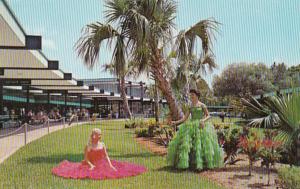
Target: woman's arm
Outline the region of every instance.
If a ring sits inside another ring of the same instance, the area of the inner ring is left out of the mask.
[[[201,104],[201,107],[204,113],[204,118],[200,120],[200,128],[203,128],[205,124],[204,124],[209,118],[210,120],[210,116],[207,108],[205,104]]]
[[[186,121],[188,118],[190,114],[190,110],[188,110],[182,119],[176,121],[172,121],[171,124],[176,125],[180,124]]]
[[[92,164],[89,160],[87,155],[88,151],[88,146],[86,146],[84,150],[84,161],[86,161],[86,162],[89,166],[91,170],[94,169],[95,165]]]
[[[110,166],[113,170],[117,171],[117,170],[112,164],[109,157],[105,147],[103,147],[104,149],[105,154],[107,159]]]

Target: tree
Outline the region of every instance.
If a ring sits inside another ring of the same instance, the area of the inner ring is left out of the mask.
[[[189,55],[181,55],[177,58],[180,60],[186,60],[184,61],[179,61],[179,65],[177,69],[176,70],[175,76],[173,79],[173,88],[179,92],[182,97],[182,102],[185,103],[189,103],[189,89],[192,88],[200,90],[201,90],[202,97],[203,96],[209,92],[209,88],[206,82],[202,77],[202,76],[207,74],[207,68],[211,73],[213,69],[217,67],[216,62],[215,64],[214,56],[211,54],[206,54],[205,56],[201,56],[197,59],[195,56],[191,55],[190,57],[191,58],[185,57]]]
[[[296,66],[292,66],[287,70],[288,72],[288,77],[287,75],[288,80],[286,78],[287,83],[288,81],[289,86],[289,88],[292,87],[300,87],[300,64]]]
[[[248,94],[254,95],[258,95],[266,93],[274,90],[274,86],[272,84],[273,76],[270,70],[267,66],[262,63],[257,64],[253,63],[251,64],[241,63],[236,64],[231,64],[222,72],[220,76],[215,76],[213,80],[213,87],[214,95],[223,97],[228,95],[235,96],[244,96]]]
[[[105,11],[106,22],[105,24],[97,22],[93,24],[87,25],[87,32],[79,41],[77,46],[78,53],[84,60],[88,64],[94,64],[98,57],[101,43],[105,40],[108,40],[110,44],[116,40],[116,47],[114,52],[115,60],[120,60],[125,63],[126,58],[135,63],[135,67],[138,69],[138,73],[149,72],[153,75],[158,84],[158,86],[166,99],[174,120],[181,118],[182,114],[181,108],[178,104],[173,92],[164,66],[166,63],[166,56],[174,37],[172,34],[175,26],[174,22],[176,10],[176,3],[172,0],[106,0],[107,11]],[[197,38],[201,40],[201,45],[204,55],[209,54],[211,50],[211,35],[216,30],[218,23],[211,19],[200,21],[193,26],[186,30],[181,31],[177,37],[182,40],[174,47],[178,53],[178,57],[191,57],[194,53]],[[116,53],[120,51],[124,53]]]
[[[123,66],[118,65],[119,62],[114,61],[110,64],[106,64],[104,65],[105,69],[105,71],[108,71],[117,76],[119,80],[120,91],[124,109],[127,117],[130,119],[132,119],[132,114],[129,107],[128,102],[128,100],[126,94],[125,77],[131,71],[130,68],[126,68],[127,64],[126,64]],[[119,67],[121,69],[116,69]]]
[[[149,86],[149,88],[147,88],[147,92],[149,96],[149,97],[154,99],[155,109],[155,117],[156,123],[158,126],[159,120],[159,95],[156,83],[155,81],[155,84]]]

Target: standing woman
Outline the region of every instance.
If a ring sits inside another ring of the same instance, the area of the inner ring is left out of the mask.
[[[208,120],[210,117],[206,105],[199,101],[200,93],[194,89],[190,89],[191,106],[189,110],[182,119],[171,123],[172,124],[180,124],[179,129],[174,138],[170,143],[168,149],[167,160],[168,164],[178,169],[185,169],[189,168],[195,170],[201,170],[206,168],[210,169],[224,166],[223,165],[223,150],[219,145],[217,135],[212,124]],[[189,117],[191,113],[191,119],[187,120]]]

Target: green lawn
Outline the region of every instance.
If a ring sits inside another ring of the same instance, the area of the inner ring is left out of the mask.
[[[103,122],[97,125],[89,125],[77,126],[58,131],[45,136],[40,139],[33,142],[22,148],[0,165],[0,188],[20,188],[24,189],[30,188],[39,189],[50,188],[57,189],[61,188],[65,189],[92,188],[184,188],[210,188],[208,189],[222,188],[193,172],[185,171],[178,172],[166,166],[165,157],[158,156],[150,153],[134,141],[134,130],[124,129],[123,122]],[[77,162],[83,160],[83,149],[88,139],[91,129],[97,127],[102,129],[103,135],[103,139],[108,149],[111,159],[133,162],[146,166],[149,171],[139,176],[122,179],[96,181],[92,180],[81,180],[65,179],[51,175],[51,168],[55,166],[64,159]]]

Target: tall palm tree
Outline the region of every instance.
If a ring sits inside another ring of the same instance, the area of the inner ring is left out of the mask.
[[[266,97],[260,102],[252,97],[248,99],[243,98],[240,102],[235,102],[235,107],[241,111],[246,114],[247,119],[247,123],[249,126],[276,129],[280,132],[278,133],[277,139],[281,140],[286,146],[287,151],[288,150],[291,163],[296,163],[297,140],[300,140],[300,102],[300,93],[294,92],[292,94],[284,95],[278,95]],[[298,161],[300,162],[300,157],[298,157]]]
[[[130,119],[132,119],[132,114],[130,110],[126,93],[125,78],[128,74],[129,76],[131,71],[130,68],[126,68],[125,66],[121,67],[121,70],[115,68],[119,67],[118,66],[117,64],[113,64],[117,62],[113,62],[113,63],[104,65],[105,71],[108,71],[117,76],[119,80],[119,84],[120,88],[121,98],[123,103],[123,107],[125,111],[126,117]]]
[[[175,36],[171,35],[175,27],[174,21],[176,10],[176,3],[172,0],[106,0],[107,11],[105,11],[106,23],[104,24],[98,22],[94,24],[87,25],[87,33],[81,37],[77,44],[77,52],[84,60],[89,65],[93,65],[98,57],[101,43],[105,40],[108,40],[110,45],[115,39],[115,47],[113,60],[119,60],[125,64],[125,57],[136,63],[135,67],[142,73],[149,70],[157,82],[159,87],[166,99],[174,120],[176,120],[182,117],[182,112],[181,108],[178,104],[171,87],[169,79],[166,74],[164,67],[166,63],[166,54],[172,43]],[[203,20],[186,30],[181,31],[179,34],[181,41],[174,49],[178,49],[179,57],[188,57],[194,54],[195,49],[196,39],[200,39],[202,43],[202,49],[205,54],[209,53],[211,49],[211,35],[217,28],[218,23],[211,19],[207,20]]]
[[[214,56],[211,54],[205,54],[207,55],[202,55],[198,58],[195,57],[186,61],[181,62],[179,66],[176,70],[176,73],[172,74],[176,77],[173,78],[173,87],[176,90],[180,91],[180,92],[183,97],[183,102],[185,103],[189,103],[188,96],[190,87],[201,90],[201,88],[199,88],[199,84],[204,82],[205,83],[206,83],[204,79],[203,78],[208,72],[212,72],[217,66],[215,62]],[[208,92],[209,91],[204,91],[204,93]]]

